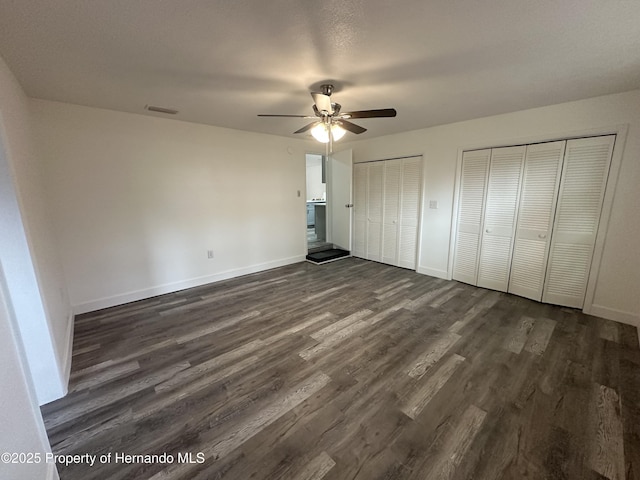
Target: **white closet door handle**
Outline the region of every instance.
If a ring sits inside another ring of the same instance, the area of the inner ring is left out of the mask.
[[[537,236],[541,239],[546,239],[547,235],[545,234],[540,234]]]
[[[394,220],[394,221],[391,222],[394,224],[398,223]]]
[[[492,231],[492,229],[486,229],[486,233],[491,233]]]

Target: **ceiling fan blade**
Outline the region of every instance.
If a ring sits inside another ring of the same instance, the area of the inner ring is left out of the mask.
[[[302,118],[314,118],[316,117],[304,115],[297,115],[277,114],[259,114],[256,116],[263,117],[281,117]]]
[[[314,101],[317,108],[320,112],[325,111],[329,114],[333,114],[333,109],[331,103],[330,97],[321,93],[311,93]]]
[[[340,117],[349,119],[366,118],[374,118],[395,117],[397,114],[396,110],[392,108],[388,108],[386,109],[362,110],[363,111],[345,112],[341,114],[340,113]]]
[[[343,119],[342,119],[334,123],[339,125],[349,132],[356,134],[360,134],[366,131],[367,131],[367,129]]]
[[[305,126],[294,132],[294,134],[303,133],[311,129],[320,122],[313,122]]]

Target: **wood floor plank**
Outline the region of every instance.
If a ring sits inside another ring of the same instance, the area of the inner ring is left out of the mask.
[[[538,355],[542,355],[546,348],[557,323],[551,319],[541,318],[537,318],[534,323],[533,328],[524,345],[524,350]]]
[[[623,441],[623,430],[620,415],[621,410],[619,396],[613,389],[602,385],[595,385],[594,390],[596,413],[595,425],[597,434],[593,440],[589,458],[589,463],[594,470],[610,480],[625,480]]]
[[[621,415],[623,423],[623,431],[625,470],[628,480],[640,480],[640,379],[637,373],[637,365],[631,361],[624,359],[620,361],[621,380],[620,383],[621,411]]]
[[[394,288],[383,293],[377,295],[375,299],[382,300],[398,295],[400,292],[413,286],[413,282],[406,282]]]
[[[69,394],[75,392],[96,386],[118,377],[122,376],[140,369],[140,365],[138,361],[133,361],[116,365],[112,368],[104,370],[99,374],[86,374],[82,377],[77,375],[74,378],[74,382],[72,386],[69,390]]]
[[[520,354],[527,341],[534,324],[534,319],[527,317],[520,318],[520,320],[515,331],[505,342],[505,348],[510,351],[517,354]]]
[[[181,336],[176,339],[177,344],[181,344],[189,342],[200,337],[214,333],[229,327],[234,326],[245,320],[259,316],[261,312],[254,310],[238,315],[221,322],[216,322],[206,327]]]
[[[429,304],[432,308],[437,308],[441,306],[453,298],[461,293],[464,290],[460,288],[455,288],[438,297]]]
[[[322,480],[328,472],[336,465],[335,461],[325,452],[321,452],[321,454],[316,457],[303,467],[302,471],[297,474],[292,480]]]
[[[310,335],[314,340],[322,340],[328,337],[351,324],[356,322],[369,315],[373,312],[367,309],[363,309],[348,316],[340,320],[335,322],[324,328]]]
[[[619,343],[619,331],[618,326],[615,322],[608,320],[600,319],[598,320],[599,328],[599,332],[600,338],[614,342]]]
[[[496,304],[500,298],[500,294],[497,292],[492,292],[477,304],[476,304],[464,314],[462,318],[454,322],[450,329],[454,333],[459,333],[465,326],[484,313]]]
[[[414,361],[412,363],[407,373],[411,377],[418,378],[425,374],[425,372],[440,360],[451,347],[455,343],[462,337],[460,335],[450,332],[445,332],[439,336],[428,346],[427,350]]]
[[[388,284],[383,287],[377,289],[372,292],[378,295],[382,294],[399,286],[400,286],[405,283],[411,281],[407,278],[402,278],[398,280]]]
[[[320,292],[318,292],[301,299],[300,301],[304,303],[311,302],[313,301],[329,295],[329,296],[342,289],[347,285],[339,285],[341,286],[332,287],[328,289],[324,289]]]
[[[467,451],[471,446],[475,437],[482,426],[486,416],[486,412],[471,404],[458,421],[456,427],[446,439],[440,455],[427,478],[435,478],[445,480],[453,478],[457,468],[464,459]]]
[[[422,295],[418,298],[412,301],[408,308],[412,310],[416,310],[422,305],[430,303],[440,295],[444,294],[456,285],[456,282],[448,282],[448,283],[436,289],[427,292]]]
[[[428,404],[433,397],[439,392],[441,388],[452,376],[455,372],[457,368],[465,359],[457,354],[453,354],[445,361],[441,365],[436,372],[405,401],[401,410],[408,416],[414,420]]]
[[[259,349],[264,343],[260,340],[255,340],[220,355],[214,357],[207,361],[190,367],[178,373],[171,378],[164,381],[155,386],[155,391],[158,393],[175,388],[177,386],[195,377],[199,377],[213,370],[218,370],[218,372],[211,372],[217,377],[222,366],[247,356]],[[256,357],[252,357],[255,362]]]

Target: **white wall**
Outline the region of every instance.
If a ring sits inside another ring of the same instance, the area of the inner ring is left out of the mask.
[[[268,135],[250,133],[166,119],[32,99],[30,103],[35,141],[47,181],[46,190],[55,221],[55,228],[72,305],[76,312],[83,312],[303,260],[306,252],[305,221],[305,142]],[[214,260],[206,259],[208,249],[214,250]]]
[[[448,271],[456,170],[459,154],[463,149],[488,147],[554,139],[606,129],[621,124],[628,124],[629,128],[594,298],[592,314],[640,325],[640,256],[636,248],[640,241],[640,126],[640,90],[468,121],[344,144],[342,148],[353,148],[355,162],[418,154],[424,154],[424,199],[419,264],[418,272],[446,278],[450,275]],[[437,210],[427,208],[429,200],[437,200],[440,206]]]
[[[0,58],[0,260],[4,266],[9,294],[16,313],[19,328],[39,402],[42,404],[63,396],[66,391],[70,363],[72,318],[53,236],[46,202],[43,196],[41,172],[37,161],[32,153],[27,98],[5,63]]]
[[[0,478],[14,480],[57,479],[58,475],[54,464],[46,464],[44,460],[46,453],[51,452],[42,418],[29,377],[24,356],[14,323],[16,319],[11,307],[4,273],[0,263],[0,366],[0,389],[2,393],[0,400],[0,452],[33,453],[39,454],[41,461],[36,463],[24,464],[0,462]]]

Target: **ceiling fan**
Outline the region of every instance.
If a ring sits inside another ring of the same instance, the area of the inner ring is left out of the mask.
[[[297,130],[294,134],[303,133],[310,130],[315,139],[323,143],[331,143],[340,139],[348,131],[355,134],[360,134],[366,131],[367,129],[353,123],[348,120],[355,119],[372,118],[395,117],[397,113],[395,109],[391,108],[345,112],[341,112],[341,104],[331,102],[330,96],[334,90],[334,86],[330,84],[322,84],[320,92],[311,92],[314,102],[313,109],[315,116],[299,115],[259,114],[260,117],[289,117],[315,119],[317,120]]]

